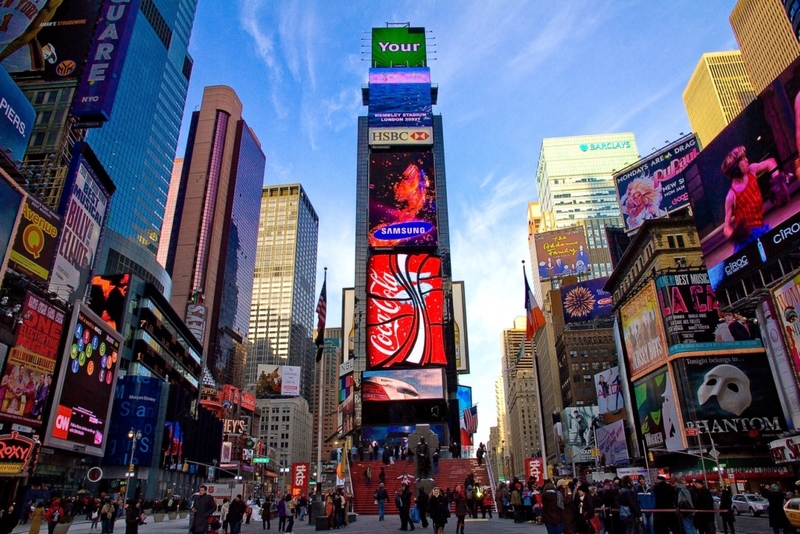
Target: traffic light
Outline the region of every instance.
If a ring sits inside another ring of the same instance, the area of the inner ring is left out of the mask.
[[[650,462],[654,462],[654,456],[652,452],[648,452],[648,458]]]

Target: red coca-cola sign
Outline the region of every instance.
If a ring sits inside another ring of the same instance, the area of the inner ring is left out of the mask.
[[[447,360],[443,345],[442,325],[443,321],[443,296],[440,258],[427,254],[375,254],[369,259],[367,271],[367,322],[366,327],[368,368],[384,368],[396,366],[414,366],[445,365]]]

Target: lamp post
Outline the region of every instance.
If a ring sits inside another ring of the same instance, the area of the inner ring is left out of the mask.
[[[135,476],[135,472],[134,457],[136,449],[136,442],[142,438],[142,434],[140,430],[135,430],[131,428],[128,433],[128,438],[131,439],[131,453],[128,471],[125,476],[128,480],[125,493],[125,501],[129,501],[129,495],[130,487],[133,483]]]

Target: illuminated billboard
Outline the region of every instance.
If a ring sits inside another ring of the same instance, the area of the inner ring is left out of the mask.
[[[647,448],[665,448],[669,451],[685,449],[682,424],[678,416],[678,408],[675,388],[669,372],[665,366],[659,370],[633,383],[633,389],[640,428],[640,433],[644,438]]]
[[[590,272],[591,264],[586,243],[584,229],[581,225],[568,228],[539,233],[533,235],[538,265],[539,279],[545,279],[573,274],[581,274]]]
[[[792,359],[793,368],[797,382],[800,383],[800,320],[798,320],[800,311],[800,275],[797,275],[780,286],[774,289],[772,293],[776,304],[779,317],[779,323],[782,328],[787,344],[788,351]]]
[[[5,70],[0,69],[0,111],[5,116],[5,120],[0,121],[0,147],[7,155],[9,159],[15,162],[21,162],[25,155],[36,117],[36,112],[31,103]]]
[[[28,196],[23,207],[22,214],[9,260],[9,266],[23,273],[40,282],[46,282],[50,275],[50,270],[55,253],[61,226],[59,217],[34,198]]]
[[[0,204],[0,282],[2,282],[18,228],[20,224],[26,193],[4,172],[0,172],[0,196],[3,200]]]
[[[612,315],[613,302],[611,294],[603,289],[608,279],[607,277],[603,277],[561,287],[561,297],[565,323],[572,323],[592,320],[601,317],[606,317]]]
[[[369,99],[368,122],[369,128],[432,128],[432,107],[430,73],[430,68],[396,68],[394,69],[370,69],[369,82]],[[431,138],[427,144],[432,144]]]
[[[284,366],[260,364],[257,367],[256,398],[268,398],[274,396],[299,396],[300,392],[301,370],[300,366]]]
[[[379,248],[414,247],[433,247],[438,245],[436,198],[436,185],[433,153],[374,153],[370,155],[369,182],[369,221],[368,236],[370,246]]]
[[[687,167],[699,154],[699,148],[694,134],[689,134],[660,150],[615,174],[614,179],[624,224],[626,230],[637,229],[645,220],[664,217],[673,212],[689,205],[683,172]]]
[[[597,392],[598,412],[601,415],[611,412],[616,412],[624,408],[624,402],[620,374],[618,365],[594,375],[595,388]]]
[[[113,328],[121,332],[122,328],[131,276],[130,274],[119,274],[115,275],[93,276],[90,294],[90,308]]]
[[[776,385],[769,370],[770,365],[765,352],[761,349],[750,352],[728,352],[683,358],[673,362],[680,401],[685,425],[713,431],[715,445],[737,446],[755,442],[759,439],[777,438],[788,430],[776,389]]]
[[[158,425],[159,406],[163,381],[158,378],[132,375],[118,377],[115,394],[115,399],[110,419],[108,443],[102,464],[123,466],[134,464],[143,467],[151,467],[153,461]],[[137,446],[131,459],[131,440],[128,436],[131,427],[141,431],[141,438],[137,438]]]
[[[92,456],[102,456],[107,442],[107,430],[119,363],[119,353],[122,336],[97,316],[82,302],[76,300],[68,331],[69,335],[63,356],[44,445],[71,450],[79,450]]]
[[[426,254],[378,254],[370,257],[367,264],[366,305],[366,338],[367,364],[369,369],[402,366],[413,366],[446,365],[447,359],[443,343],[443,299],[441,261],[438,257]]]
[[[410,27],[405,26],[401,27],[372,28],[372,67],[382,68],[389,67],[423,67],[427,66],[426,50],[425,29],[420,27]]]
[[[430,368],[428,369],[404,369],[363,371],[362,375],[361,394],[362,402],[380,402],[414,400],[437,400],[445,398],[445,387],[444,370],[440,368]]]
[[[463,281],[452,281],[453,321],[455,345],[456,372],[459,374],[469,374],[470,370],[469,353],[467,330],[466,309],[464,283]]]
[[[620,308],[620,315],[623,331],[623,336],[629,369],[632,378],[636,378],[645,374],[662,365],[666,362],[667,352],[665,334],[657,299],[654,282],[650,281],[633,297]]]
[[[416,428],[415,424],[407,425],[394,424],[392,425],[383,425],[365,426],[361,427],[361,436],[363,440],[370,441],[376,441],[380,444],[397,444],[406,445],[408,437]],[[449,443],[448,438],[449,436],[446,424],[431,424],[430,429],[437,437],[440,444],[444,444]]]
[[[466,431],[466,424],[464,420],[464,411],[470,409],[473,405],[472,389],[470,386],[458,385],[457,388],[457,393],[459,416],[459,421],[461,440],[461,446],[470,446],[472,443],[472,436]]]
[[[707,265],[711,284],[714,289],[731,284],[800,245],[800,183],[795,176],[798,172],[797,122],[796,117],[800,116],[800,99],[796,98],[800,90],[800,58],[798,58],[706,146],[685,172],[687,187],[704,257]]]

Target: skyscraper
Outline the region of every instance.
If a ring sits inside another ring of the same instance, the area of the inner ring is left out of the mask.
[[[235,92],[225,85],[205,88],[201,108],[192,115],[166,267],[173,279],[172,305],[183,317],[187,325],[203,345],[207,366],[218,383],[241,387],[244,377],[244,363],[248,338],[250,308],[260,209],[259,192],[262,186],[266,159],[255,135],[242,117],[242,106]]]
[[[756,94],[760,94],[786,67],[800,55],[800,44],[780,0],[738,0],[730,16],[730,22],[741,52],[746,69]]]
[[[251,345],[248,350],[246,384],[256,384],[258,364],[301,366],[301,395],[310,406],[312,400],[311,391],[314,373],[314,348],[312,344],[314,321],[317,252],[319,219],[301,184],[263,186],[253,289],[253,294],[249,317]]]
[[[740,51],[730,51],[703,54],[683,93],[683,99],[692,130],[697,136],[702,146],[706,146],[750,103],[757,97],[751,83]]]
[[[167,262],[169,251],[169,245],[173,228],[175,211],[178,199],[178,194],[180,187],[180,180],[183,169],[184,158],[176,158],[174,161],[170,181],[170,185],[166,202],[163,224],[160,239],[158,245],[157,260],[161,265],[165,266]]]
[[[316,462],[317,457],[319,424],[321,413],[322,428],[322,441],[321,458],[326,461],[337,446],[333,441],[326,441],[337,432],[337,418],[339,383],[339,364],[342,358],[342,328],[325,328],[325,344],[321,362],[314,367],[314,382],[312,390],[312,398],[313,402],[310,407],[312,414],[313,453],[311,459]],[[320,408],[320,392],[322,396],[322,405]],[[316,339],[316,328],[313,335]]]

